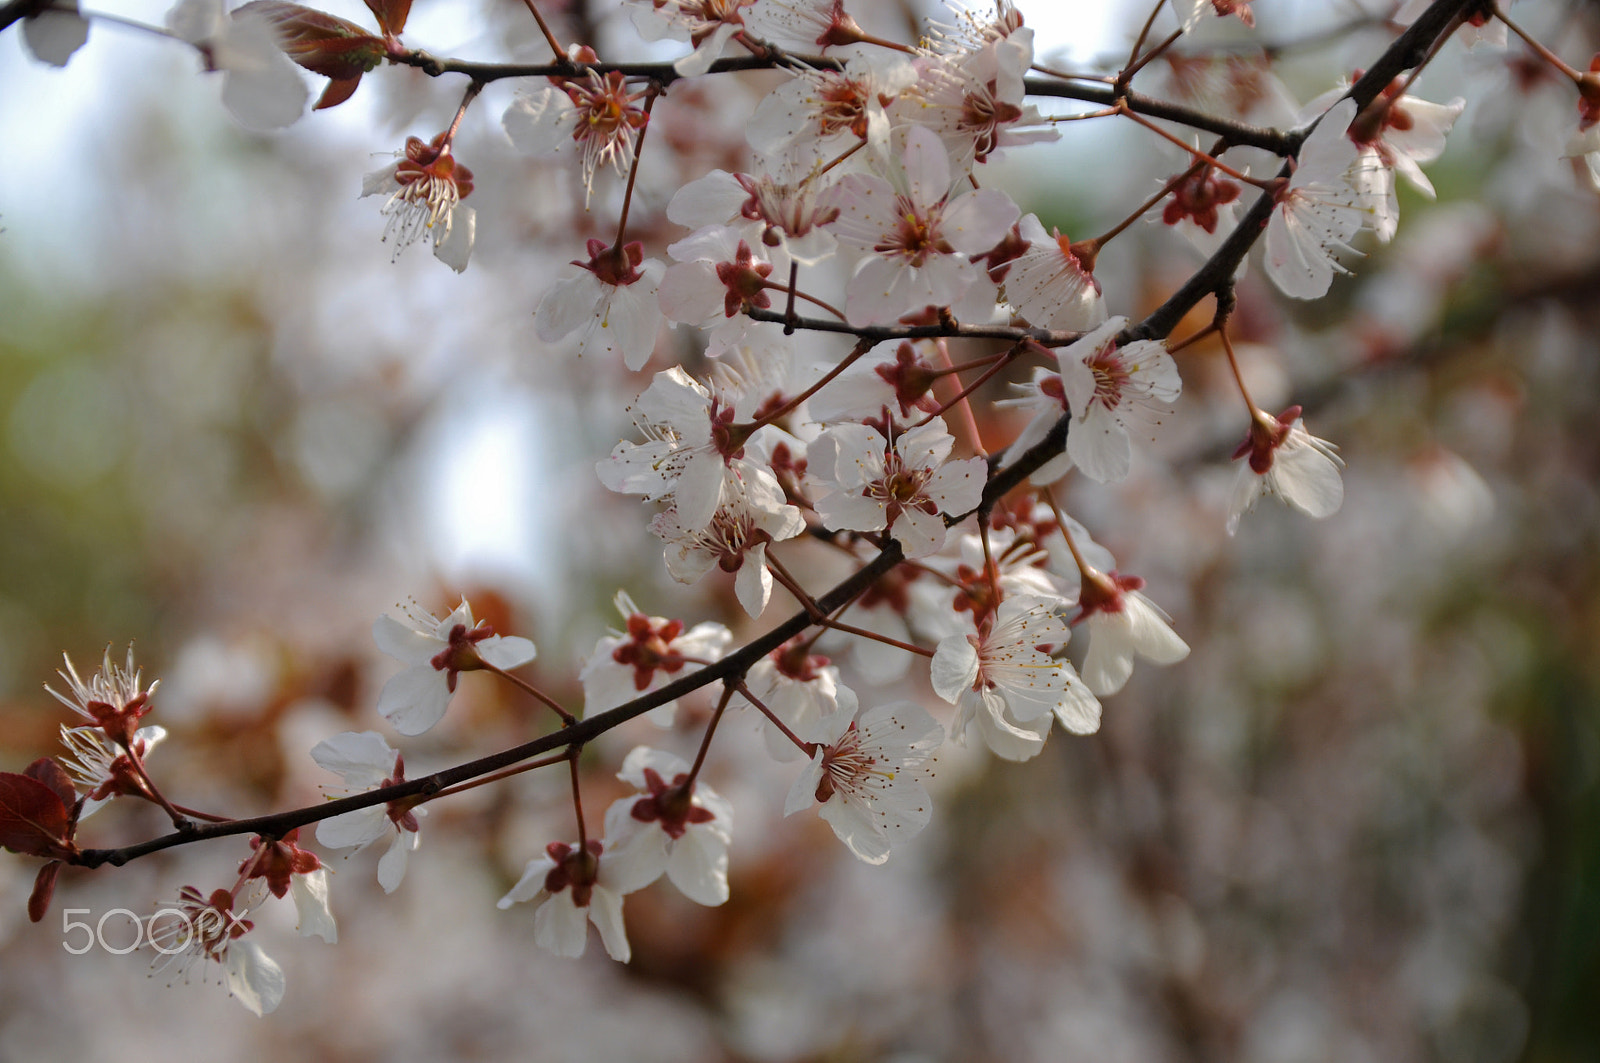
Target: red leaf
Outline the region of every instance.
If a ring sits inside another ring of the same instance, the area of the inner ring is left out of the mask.
[[[398,36],[403,30],[408,17],[412,0],[365,0],[366,4],[375,16],[380,26],[387,36]]]
[[[352,78],[331,80],[324,92],[314,106],[313,110],[327,109],[337,105],[349,99],[360,83],[360,74]]]
[[[62,862],[53,860],[41,867],[37,875],[33,890],[28,901],[28,912],[31,922],[40,922],[47,913]]]
[[[31,776],[12,773],[0,773],[0,846],[15,852],[52,858],[70,855],[74,850],[69,836],[70,816],[62,799],[51,787]]]
[[[77,800],[77,792],[67,773],[53,758],[39,758],[25,769],[23,774],[35,779],[49,787],[61,799],[64,806],[71,809]]]

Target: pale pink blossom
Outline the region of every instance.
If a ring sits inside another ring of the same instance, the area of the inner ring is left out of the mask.
[[[271,131],[290,125],[302,115],[309,93],[295,66],[280,48],[278,32],[266,16],[247,8],[228,15],[221,0],[181,0],[165,17],[172,34],[198,48],[209,70],[223,72],[222,102],[243,127],[258,131]]]
[[[1164,613],[1140,592],[1145,582],[1139,577],[1092,570],[1083,573],[1078,612],[1072,623],[1085,622],[1090,642],[1080,675],[1091,692],[1103,697],[1118,693],[1130,677],[1136,655],[1159,665],[1170,665],[1187,657],[1190,647],[1171,629]]]
[[[627,962],[631,955],[622,915],[622,896],[645,884],[636,880],[617,881],[620,869],[603,857],[603,843],[592,839],[586,845],[551,843],[543,856],[530,860],[517,884],[496,903],[503,911],[516,902],[530,901],[535,904],[534,923],[536,944],[562,957],[575,958],[585,953],[588,923],[593,922],[609,955],[618,962]]]
[[[1343,464],[1334,445],[1312,435],[1304,427],[1299,406],[1291,406],[1276,417],[1261,412],[1252,422],[1249,432],[1234,454],[1235,460],[1246,458],[1237,475],[1229,502],[1227,532],[1234,535],[1243,514],[1251,509],[1263,493],[1277,496],[1292,508],[1314,518],[1324,518],[1338,511],[1343,502],[1343,485],[1339,469]]]
[[[796,737],[806,742],[821,741],[837,733],[835,717],[842,715],[846,720],[855,719],[859,705],[856,694],[841,682],[839,671],[826,657],[810,653],[806,636],[797,636],[757,662],[746,675],[745,684],[751,695],[770,711]],[[798,749],[792,740],[769,721],[761,726],[769,752],[778,760],[793,760]]]
[[[1293,173],[1274,193],[1276,201],[1264,235],[1266,273],[1286,296],[1305,299],[1319,298],[1327,292],[1335,272],[1348,272],[1337,260],[1337,253],[1350,250],[1347,242],[1372,219],[1372,211],[1348,176],[1360,153],[1347,132],[1357,113],[1354,99],[1344,99],[1327,112],[1302,145]]]
[[[192,886],[181,887],[176,901],[160,908],[146,923],[146,940],[163,958],[152,963],[157,971],[176,964],[177,977],[187,981],[195,964],[217,963],[221,969],[219,979],[232,997],[258,1017],[272,1012],[280,1005],[287,985],[282,969],[253,942],[244,938],[255,926],[248,917],[252,906],[248,899],[225,889],[217,889],[207,896]]]
[[[1126,326],[1126,318],[1115,317],[1057,353],[1063,390],[1073,418],[1067,441],[1067,453],[1081,472],[1102,484],[1124,478],[1132,467],[1130,430],[1140,422],[1155,423],[1170,410],[1182,387],[1175,363],[1159,341],[1138,340],[1119,346],[1116,335]]]
[[[688,40],[694,45],[694,51],[675,62],[674,69],[681,76],[688,77],[706,73],[736,34],[744,31],[743,12],[755,4],[757,0],[630,0],[628,10],[636,27],[645,40],[651,41],[663,39]]]
[[[893,844],[919,833],[931,818],[931,802],[923,782],[931,774],[932,756],[944,739],[944,732],[925,709],[911,702],[896,702],[867,710],[853,723],[842,714],[832,717],[831,735],[819,742],[807,767],[792,785],[785,803],[785,816],[816,805],[819,813],[854,855],[870,865],[886,862]]]
[[[377,879],[386,893],[392,893],[402,882],[410,855],[419,845],[419,817],[426,814],[426,809],[413,807],[409,802],[398,801],[370,806],[323,819],[317,826],[316,836],[319,843],[330,848],[352,848],[353,854],[388,836],[391,843],[377,865]],[[318,743],[310,752],[318,766],[343,777],[347,796],[405,782],[403,756],[375,731],[341,733]]]
[[[384,614],[373,624],[374,641],[383,652],[409,666],[389,679],[381,691],[377,708],[402,735],[419,735],[433,727],[442,717],[455,690],[459,672],[485,668],[512,669],[535,659],[535,645],[524,637],[499,637],[485,621],[474,621],[469,603],[465,599],[442,621],[411,603],[402,622]]]
[[[1056,231],[1047,233],[1036,216],[1030,213],[1021,219],[1021,235],[1029,246],[1011,265],[1005,276],[1005,297],[1029,323],[1039,328],[1067,331],[1087,331],[1107,320],[1099,283],[1093,274],[1094,260],[1092,252],[1076,250],[1067,237]]]
[[[949,307],[986,275],[971,259],[997,245],[1019,216],[1017,206],[1002,192],[987,188],[952,197],[952,175],[947,152],[936,133],[914,125],[906,130],[886,168],[886,175],[848,174],[839,181],[836,201],[841,215],[831,228],[840,242],[856,248],[862,258],[846,290],[846,316],[855,327],[889,323],[928,306]]]
[[[1062,612],[1065,601],[1039,597],[1007,597],[975,634],[953,635],[940,642],[931,663],[931,681],[936,694],[960,708],[951,732],[960,740],[975,723],[989,749],[1008,760],[1027,760],[1041,751],[1054,719],[1075,734],[1090,734],[1099,729],[1100,705],[1068,660],[1053,653],[1066,643],[1071,633]]]
[[[395,242],[394,259],[415,242],[430,237],[436,257],[459,273],[466,268],[475,240],[475,211],[459,202],[474,190],[472,171],[455,160],[443,133],[426,145],[418,137],[408,137],[403,158],[388,167],[365,175],[361,198],[373,195],[389,196],[379,212],[388,218],[382,240]]]
[[[614,881],[626,880],[640,888],[664,874],[690,901],[707,906],[721,905],[729,898],[727,849],[731,841],[732,805],[706,784],[688,781],[690,764],[669,753],[641,746],[629,752],[617,777],[641,793],[618,799],[608,808],[605,819],[606,858]]]
[[[900,55],[874,55],[850,57],[842,70],[802,69],[763,99],[746,127],[746,140],[759,154],[775,156],[790,152],[827,162],[863,144],[876,153],[887,151],[890,128],[888,105],[916,81],[917,74],[911,63]]]
[[[897,434],[892,445],[874,428],[861,424],[842,424],[827,431],[809,447],[809,469],[823,492],[815,499],[816,512],[826,527],[834,530],[889,531],[910,558],[924,557],[941,549],[946,537],[945,516],[961,516],[978,506],[986,479],[987,464],[980,458],[948,460],[955,442],[938,418]]]
[[[619,175],[625,175],[634,157],[640,133],[648,119],[638,101],[646,97],[646,90],[629,91],[622,73],[614,71],[602,74],[590,70],[582,77],[560,79],[559,85],[519,94],[502,118],[502,125],[515,148],[533,155],[575,149],[579,154],[587,203],[592,193],[595,174],[601,167],[610,167]]]
[[[585,695],[584,716],[590,716],[619,706],[686,675],[723,655],[732,641],[732,634],[724,625],[705,621],[686,631],[683,621],[643,614],[626,593],[619,591],[614,602],[625,623],[625,630],[602,637],[580,673]],[[670,726],[677,708],[674,700],[652,709],[649,717],[662,726]]]
[[[657,295],[664,269],[659,259],[644,260],[642,243],[632,241],[620,250],[597,238],[587,241],[588,261],[573,260],[579,271],[551,286],[535,311],[535,330],[540,339],[550,344],[576,332],[578,354],[595,348],[609,354],[620,354],[628,370],[642,370],[652,354],[663,317]]]

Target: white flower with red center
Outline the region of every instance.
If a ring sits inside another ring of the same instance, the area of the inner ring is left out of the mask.
[[[1023,78],[1033,63],[1032,30],[1020,27],[1005,36],[997,36],[970,51],[919,61],[919,82],[895,104],[893,118],[930,128],[940,135],[960,167],[986,162],[1005,148],[1058,139],[1058,130],[1026,102]]]
[[[750,29],[756,36],[785,45],[799,45],[805,48],[816,48],[825,54],[829,48],[869,41],[856,20],[844,9],[844,0],[764,0],[751,11]]]
[[[746,675],[745,684],[751,695],[769,710],[796,737],[806,742],[821,741],[838,734],[836,716],[848,721],[855,718],[859,705],[855,692],[841,683],[838,669],[831,664],[828,657],[809,653],[810,640],[798,635],[758,661]],[[777,760],[792,760],[798,752],[794,742],[768,721],[762,728],[769,751]]]
[[[896,134],[887,176],[849,174],[839,180],[836,202],[840,213],[831,230],[841,243],[855,247],[862,257],[846,291],[846,317],[854,327],[888,323],[929,306],[947,307],[955,303],[985,274],[971,259],[997,245],[1020,215],[1017,206],[1002,192],[985,188],[952,198],[951,169],[944,145],[932,130],[914,126]]]
[[[1057,230],[1047,233],[1037,217],[1029,213],[1020,222],[1020,236],[1027,241],[1027,248],[1011,263],[1004,277],[1006,298],[1029,323],[1039,328],[1068,331],[1084,331],[1100,325],[1107,318],[1100,287],[1093,273],[1095,263],[1094,250],[1084,245],[1074,245]]]
[[[709,225],[733,225],[753,243],[772,249],[773,258],[781,251],[791,260],[802,265],[815,265],[831,256],[837,247],[834,236],[825,227],[838,217],[835,186],[809,161],[789,155],[759,161],[753,174],[733,174],[717,169],[677,190],[667,208],[668,219],[694,230]]]
[[[897,55],[874,55],[849,58],[842,70],[803,69],[768,95],[759,105],[746,128],[746,140],[762,156],[789,152],[827,162],[863,144],[879,153],[887,150],[890,127],[888,105],[916,81],[916,72],[909,60]]]
[[[1057,353],[1062,384],[1073,419],[1068,436],[1067,454],[1084,474],[1101,483],[1123,479],[1131,467],[1130,425],[1136,421],[1155,422],[1170,410],[1182,387],[1175,363],[1160,342],[1142,339],[1120,346],[1115,339],[1127,322],[1119,315]]]
[[[714,329],[710,344],[721,346],[739,342],[752,322],[742,314],[746,306],[766,309],[772,306],[769,277],[778,263],[756,255],[737,229],[713,224],[668,247],[668,253],[677,261],[666,269],[658,293],[659,306],[668,320]]]
[[[242,9],[230,15],[224,10],[222,0],[182,0],[165,17],[172,34],[196,47],[205,60],[207,71],[223,71],[222,101],[244,127],[261,132],[287,127],[302,115],[309,93],[293,63],[281,49],[279,36],[270,19],[258,11]]]
[[[1298,299],[1320,298],[1330,288],[1334,272],[1349,273],[1336,259],[1338,252],[1350,250],[1348,243],[1362,227],[1369,225],[1374,214],[1348,176],[1356,162],[1360,151],[1347,133],[1357,114],[1354,99],[1344,99],[1327,112],[1302,145],[1291,176],[1276,182],[1273,207],[1264,238],[1266,272],[1283,293]]]
[[[1078,612],[1072,623],[1086,623],[1090,641],[1080,674],[1091,692],[1105,698],[1120,691],[1131,674],[1136,655],[1164,667],[1182,660],[1189,654],[1189,647],[1171,628],[1164,613],[1142,594],[1143,578],[1090,569],[1082,573]]]
[[[113,743],[101,728],[93,726],[70,727],[61,725],[60,737],[69,754],[60,760],[76,787],[84,793],[84,803],[77,817],[80,822],[116,796],[133,796],[155,801],[156,797],[143,774],[136,769],[128,752]],[[131,742],[134,753],[142,760],[166,737],[166,730],[158,725],[138,729]]]
[[[1237,16],[1244,25],[1253,28],[1255,24],[1253,12],[1249,6],[1251,0],[1175,0],[1175,11],[1184,32],[1192,31],[1207,11],[1212,11],[1219,19],[1231,15]]]
[[[1090,734],[1099,729],[1100,704],[1067,660],[1051,653],[1069,640],[1071,630],[1059,612],[1066,604],[1058,599],[1016,596],[1006,598],[975,634],[953,635],[940,642],[931,663],[931,681],[936,694],[960,708],[951,732],[961,740],[975,722],[988,748],[1008,760],[1026,760],[1040,752],[1055,718],[1072,733]]]
[[[732,633],[723,625],[706,621],[686,631],[682,620],[644,615],[625,592],[619,592],[614,603],[625,620],[625,631],[602,637],[580,674],[585,696],[585,717],[612,709],[671,682],[720,658],[732,641]],[[673,700],[655,708],[650,715],[659,724],[670,727],[677,704]]]
[[[955,441],[937,418],[896,435],[892,446],[877,429],[861,424],[843,424],[830,429],[808,447],[808,468],[824,493],[815,500],[816,514],[830,530],[889,531],[911,559],[938,552],[946,538],[945,516],[959,516],[976,508],[982,497],[988,467],[982,458],[948,460]]]
[[[651,502],[670,498],[677,510],[676,521],[685,529],[705,528],[741,478],[753,477],[760,463],[746,459],[746,447],[759,436],[770,437],[775,429],[755,429],[753,421],[738,422],[735,401],[742,396],[725,396],[720,388],[714,393],[676,366],[658,374],[630,411],[645,442],[620,441],[608,458],[595,464],[598,477],[609,490],[640,495]]]
[[[744,31],[743,12],[755,4],[757,0],[631,0],[629,10],[635,25],[644,39],[651,41],[663,39],[689,40],[696,50],[675,62],[674,69],[681,76],[688,77],[706,73],[734,36]]]
[[[642,243],[634,241],[619,249],[593,237],[587,241],[588,261],[572,260],[579,272],[553,284],[541,301],[535,315],[535,333],[546,342],[554,342],[577,332],[579,355],[592,348],[621,355],[628,370],[641,370],[652,355],[663,316],[657,296],[665,266],[657,259],[644,260]]]
[[[1342,506],[1343,490],[1340,468],[1343,464],[1334,445],[1309,433],[1303,426],[1300,406],[1291,406],[1276,417],[1258,410],[1247,435],[1234,454],[1234,459],[1249,459],[1241,466],[1230,498],[1227,531],[1234,535],[1243,514],[1252,508],[1263,493],[1275,495],[1292,508],[1319,520],[1333,514]]]
[[[518,902],[531,901],[537,906],[534,915],[535,943],[562,957],[580,957],[586,949],[588,922],[593,922],[609,955],[619,962],[627,962],[631,955],[622,915],[622,896],[646,883],[617,881],[617,871],[609,857],[602,859],[603,843],[590,839],[586,845],[552,843],[546,847],[546,855],[530,860],[517,884],[496,903],[503,910]]]
[[[680,520],[675,506],[655,516],[650,530],[666,542],[665,563],[670,574],[680,583],[694,584],[714,567],[735,574],[735,595],[750,617],[759,617],[768,603],[773,582],[766,555],[768,543],[790,539],[804,531],[806,521],[798,508],[789,504],[774,474],[766,468],[746,464],[725,479],[722,498],[708,523],[691,525]]]
[[[351,848],[358,852],[394,831],[388,851],[379,859],[377,879],[387,894],[393,892],[403,881],[409,854],[418,847],[419,818],[427,810],[415,807],[413,802],[400,800],[343,813],[320,821],[316,834],[319,843],[332,848]],[[403,757],[376,732],[345,732],[317,744],[310,753],[318,765],[343,777],[348,795],[405,783]]]
[[[146,688],[142,685],[142,671],[135,666],[132,644],[127,649],[125,666],[119,666],[110,659],[109,645],[104,654],[101,670],[85,681],[79,676],[69,656],[64,655],[65,670],[58,670],[58,675],[68,684],[70,695],[65,695],[46,685],[46,690],[61,703],[102,731],[112,744],[125,751],[136,736],[138,720],[151,711],[150,698],[159,686],[159,679]]]
[[[816,745],[811,761],[792,786],[785,802],[785,816],[818,804],[818,812],[855,856],[869,864],[885,863],[893,844],[921,832],[931,817],[931,803],[923,782],[931,774],[932,758],[945,733],[925,709],[911,702],[897,702],[867,710],[853,723],[841,713],[831,718],[830,734]]]
[[[297,843],[298,828],[294,828],[280,839],[270,840],[258,836],[250,839],[253,855],[242,862],[239,872],[243,880],[262,878],[273,896],[281,898],[292,893],[298,916],[297,928],[302,937],[319,936],[329,944],[337,943],[337,928],[330,908],[327,870],[315,854],[300,848]]]
[[[419,239],[431,237],[435,256],[458,272],[465,270],[475,239],[475,211],[459,204],[473,189],[472,172],[453,158],[446,134],[440,134],[426,145],[418,137],[408,137],[403,158],[394,164],[365,176],[361,196],[385,195],[389,197],[379,212],[388,218],[382,240],[395,242],[394,259]]]
[[[274,1011],[281,1002],[286,986],[283,970],[252,941],[243,939],[255,926],[248,917],[251,905],[226,889],[216,889],[208,897],[192,886],[181,887],[177,901],[162,908],[148,920],[146,940],[165,959],[153,962],[153,968],[162,969],[173,963],[178,964],[178,977],[187,980],[194,963],[217,962],[221,968],[221,980],[233,997],[258,1017]]]
[[[518,667],[534,659],[537,651],[533,643],[522,637],[499,637],[486,621],[474,621],[469,604],[464,598],[454,611],[441,620],[411,604],[405,622],[383,615],[374,623],[373,634],[379,649],[409,666],[389,679],[382,689],[377,708],[403,735],[419,735],[433,727],[442,717],[455,690],[459,672],[485,669],[502,670]]]
[[[1460,96],[1444,105],[1402,94],[1403,81],[1397,78],[1350,125],[1348,135],[1360,151],[1349,175],[1371,217],[1367,224],[1383,243],[1392,239],[1398,224],[1396,174],[1403,176],[1414,189],[1429,198],[1435,198],[1435,190],[1421,169],[1421,164],[1435,161],[1444,150],[1448,133],[1466,105]],[[1344,95],[1348,86],[1337,88],[1307,105],[1312,113]]]
[[[595,173],[606,165],[622,176],[632,163],[641,131],[649,118],[638,102],[648,94],[646,90],[629,92],[623,74],[614,70],[603,75],[592,70],[583,77],[552,79],[554,86],[519,95],[503,116],[502,125],[515,148],[534,155],[560,151],[575,145],[581,161],[586,205],[592,193]]]
[[[638,796],[621,798],[612,804],[605,815],[606,857],[615,880],[626,879],[641,888],[665,873],[674,886],[695,903],[715,907],[729,899],[727,846],[731,843],[732,805],[708,786],[689,780],[690,765],[672,754],[640,746],[629,752],[617,777],[642,792]]]
[[[840,372],[834,380],[810,401],[812,418],[820,425],[848,421],[880,421],[886,418],[896,425],[910,425],[937,411],[940,405],[931,390],[939,374],[923,353],[909,341],[901,341],[891,350],[885,345],[881,345]]]

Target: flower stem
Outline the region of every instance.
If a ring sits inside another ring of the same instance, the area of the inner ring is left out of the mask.
[[[562,708],[554,699],[526,681],[484,660],[483,669],[503,678],[551,709],[561,717],[564,726],[570,726],[576,722],[576,717]]]

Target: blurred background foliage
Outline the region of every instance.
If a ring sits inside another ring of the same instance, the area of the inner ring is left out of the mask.
[[[1600,593],[1600,302],[1600,201],[1558,152],[1572,92],[1537,84],[1508,102],[1500,57],[1451,45],[1415,91],[1472,100],[1433,176],[1440,201],[1405,195],[1395,244],[1371,245],[1323,303],[1287,306],[1253,270],[1241,281],[1239,321],[1255,398],[1274,409],[1295,401],[1348,460],[1344,511],[1315,525],[1266,502],[1231,541],[1222,531],[1231,450],[1244,428],[1216,349],[1184,353],[1185,398],[1125,485],[1073,485],[1068,508],[1150,585],[1195,651],[1180,667],[1138,673],[1090,739],[1057,734],[1036,761],[1016,766],[951,746],[940,771],[934,826],[880,869],[858,865],[812,817],[777,817],[792,770],[768,761],[752,723],[718,736],[708,780],[737,804],[731,902],[701,910],[659,884],[627,900],[633,964],[561,961],[532,947],[531,913],[492,905],[545,843],[571,834],[564,780],[532,776],[432,806],[406,883],[388,898],[373,883],[371,854],[332,860],[341,944],[298,941],[282,912],[262,918],[290,985],[282,1010],[265,1021],[140,956],[65,956],[55,922],[25,923],[29,861],[0,862],[0,1058],[415,1059],[1049,1061],[1584,1063],[1600,1058]],[[171,738],[154,763],[185,802],[245,815],[313,801],[325,779],[305,751],[337,730],[386,729],[370,709],[388,669],[368,640],[371,619],[412,594],[435,610],[467,593],[481,615],[540,644],[533,681],[576,704],[576,665],[605,627],[619,585],[651,612],[742,624],[727,584],[671,585],[633,500],[602,496],[590,469],[628,429],[623,407],[649,378],[536,342],[530,315],[557,268],[616,216],[617,183],[601,181],[591,213],[560,163],[514,157],[497,128],[511,87],[492,86],[468,118],[457,155],[478,173],[479,249],[460,278],[416,248],[390,263],[375,200],[356,201],[361,173],[449,122],[456,86],[379,70],[352,103],[267,140],[231,128],[192,58],[168,43],[100,26],[65,74],[41,70],[0,40],[0,109],[20,156],[0,176],[0,753],[9,771],[54,750],[61,710],[41,689],[67,650],[82,668],[133,639]],[[1081,126],[997,166],[994,182],[1074,236],[1101,230],[1174,166],[1140,134]],[[679,233],[660,213],[672,190],[709,167],[738,165],[741,124],[770,78],[677,87],[660,108],[631,226],[657,252]],[[245,848],[225,841],[63,879],[56,906],[148,912],[183,885],[228,883]],[[1284,77],[1303,100],[1377,51],[1393,32],[1351,5],[1258,5],[1261,40],[1297,40],[1315,23],[1356,28],[1282,57]],[[444,726],[404,746],[412,775],[528,738],[546,723],[525,699],[467,681]],[[1114,312],[1147,311],[1199,260],[1154,224],[1113,243],[1100,266]],[[521,5],[503,1],[468,20],[419,4],[408,36],[445,55],[540,57]],[[622,792],[611,773],[637,741],[691,753],[707,706],[695,704],[666,736],[641,722],[589,752],[591,816]],[[1580,68],[1596,45],[1592,7],[1538,2],[1517,9]],[[104,845],[161,832],[160,817],[118,806],[90,825]],[[610,42],[624,36],[609,8],[550,7]],[[686,334],[664,334],[652,370],[699,354]],[[939,703],[914,679],[862,695]],[[903,9],[865,5],[893,36]]]

